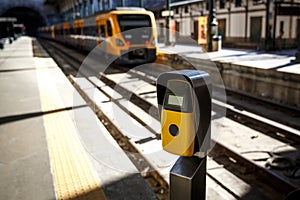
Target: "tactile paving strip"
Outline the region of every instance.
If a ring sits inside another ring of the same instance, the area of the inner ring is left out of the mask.
[[[93,199],[106,199],[97,176],[93,169],[81,144],[76,135],[76,129],[69,114],[65,110],[44,115],[44,124],[47,136],[48,146],[52,169],[53,176],[57,199],[74,199],[78,200]],[[36,65],[38,82],[42,107],[43,111],[53,111],[59,109],[64,108],[64,105],[53,81],[51,75],[50,69],[46,70],[37,59]]]

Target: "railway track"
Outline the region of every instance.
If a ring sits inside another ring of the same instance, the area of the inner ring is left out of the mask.
[[[160,199],[168,199],[168,172],[177,156],[170,156],[168,163],[162,163],[161,158],[156,158],[146,153],[151,145],[151,152],[159,151],[160,143],[158,116],[156,105],[156,91],[154,86],[156,75],[161,72],[161,68],[150,74],[135,70],[129,70],[120,66],[111,73],[98,75],[92,70],[86,70],[78,76],[78,70],[85,56],[79,53],[56,44],[43,41],[43,45],[59,64],[67,75],[71,75],[69,79],[97,114],[99,118],[126,152],[133,152],[128,155]],[[300,182],[293,172],[297,167],[296,160],[299,142],[299,131],[293,127],[282,124],[250,112],[248,107],[241,109],[241,102],[233,98],[237,103],[233,105],[221,103],[215,96],[213,102],[215,108],[226,107],[226,120],[220,124],[217,120],[213,120],[213,126],[226,126],[224,131],[210,153],[208,163],[208,182],[213,188],[214,184],[219,186],[223,197],[240,199],[245,196],[240,188],[255,189],[247,196],[256,195],[255,198],[262,199],[268,198],[279,199],[300,186]],[[113,105],[130,118],[139,124],[146,133],[142,138],[132,137],[124,125],[116,124],[113,115],[108,108],[108,103],[95,101],[95,93],[99,93],[110,99],[109,103]],[[236,132],[230,132],[227,124],[234,124]],[[87,85],[95,91],[91,92],[86,91]],[[226,175],[230,182],[224,180]],[[249,143],[244,147],[244,143]]]

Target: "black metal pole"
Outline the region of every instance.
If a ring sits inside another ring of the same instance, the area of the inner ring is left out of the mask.
[[[273,27],[274,27],[273,29],[272,44],[272,49],[276,49],[276,42],[275,38],[276,40],[276,36],[277,20],[277,15],[278,3],[276,2],[274,2],[275,4],[274,16],[274,20]],[[280,40],[282,39],[281,37]]]
[[[94,14],[95,10],[94,12],[94,4],[93,0],[90,0],[90,7],[89,5],[90,9],[90,13],[89,11],[90,15]]]
[[[111,8],[111,0],[108,0],[108,10],[112,9]]]
[[[166,9],[169,13],[166,17],[165,19],[166,21],[166,30],[165,41],[165,45],[168,46],[170,45],[169,36],[169,26],[170,12],[170,0],[166,0]]]
[[[297,40],[297,49],[299,53],[300,51],[300,20],[299,18],[297,22],[298,24],[297,25],[298,29]]]
[[[214,35],[216,38],[216,29],[215,31],[217,25],[216,14],[215,4],[215,0],[210,0],[209,5],[209,12],[208,33],[208,52],[211,52],[213,50],[212,46],[212,42]]]
[[[101,7],[100,0],[97,0],[98,11],[101,11]]]
[[[143,0],[140,0],[140,7],[143,8],[144,6],[144,4]]]
[[[297,50],[298,50],[295,56],[296,56],[296,61],[295,59],[296,63],[300,63],[300,19],[298,19],[297,21],[298,25],[297,23],[298,30],[297,39]]]
[[[83,2],[83,17],[86,17],[87,15],[87,11],[86,7],[87,5],[87,1],[85,0]]]
[[[190,157],[185,157],[181,156],[176,162],[172,168],[170,172],[170,200],[182,200],[180,199],[189,200],[206,200],[206,162],[207,158],[206,156],[202,158],[196,156]]]
[[[272,10],[271,1],[273,0],[267,0],[266,5],[266,17],[265,32],[266,30],[265,35],[265,50],[267,51],[271,50],[271,41],[272,43],[271,39],[272,33],[271,35],[272,24],[271,26],[272,18],[272,12],[271,8]]]
[[[102,11],[105,10],[105,0],[101,0],[102,2]]]
[[[79,14],[78,18],[79,16],[79,18],[83,16],[82,6],[83,8],[82,3],[79,3],[78,8]]]
[[[248,8],[249,4],[249,0],[246,1],[245,12],[245,41],[247,41],[247,39],[248,37],[247,38],[248,32],[248,15],[249,9]]]

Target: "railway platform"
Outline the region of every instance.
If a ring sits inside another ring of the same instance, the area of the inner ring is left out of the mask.
[[[38,57],[33,54],[32,39],[28,37],[22,37],[0,52],[0,90],[1,94],[0,117],[0,199],[77,199],[156,199],[155,194],[146,183],[130,160],[113,139],[103,125],[99,123],[97,118],[73,87],[57,65],[45,52],[40,52]],[[111,158],[120,165],[125,166],[127,170],[120,171],[96,160],[82,143],[80,134],[90,135],[84,139],[94,141],[92,134],[98,134],[99,141],[91,142],[89,148],[96,152],[100,152],[100,156]],[[115,145],[115,150],[111,152],[107,141]],[[82,113],[75,116],[75,112]]]
[[[185,44],[179,44],[172,46],[165,46],[164,44],[160,43],[158,47],[161,54],[173,54],[175,53],[182,56],[187,56],[192,58],[205,59],[210,59],[213,61],[225,63],[229,63],[233,65],[238,65],[257,68],[266,69],[283,72],[296,74],[300,74],[300,64],[295,62],[295,55],[297,51],[296,49],[272,51],[268,52],[242,49],[236,49],[224,48],[219,51],[213,52],[205,52],[199,45]]]
[[[160,43],[159,47],[158,62],[169,65],[175,68],[179,65],[187,67],[192,66],[192,68],[196,68],[204,66],[210,66],[211,69],[207,68],[207,71],[212,74],[214,73],[212,67],[218,69],[225,87],[230,90],[240,92],[262,99],[273,102],[282,104],[293,107],[300,108],[300,86],[299,82],[300,72],[300,64],[295,62],[296,49],[292,50],[285,50],[269,52],[250,50],[229,49],[225,48],[217,52],[206,52],[200,47],[202,46],[187,44],[177,44],[174,46],[166,46]]]

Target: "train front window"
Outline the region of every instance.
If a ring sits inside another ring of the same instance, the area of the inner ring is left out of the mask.
[[[122,32],[133,29],[147,27],[151,27],[151,20],[150,16],[146,15],[138,14],[126,14],[122,15],[118,15],[117,17],[121,32]]]

